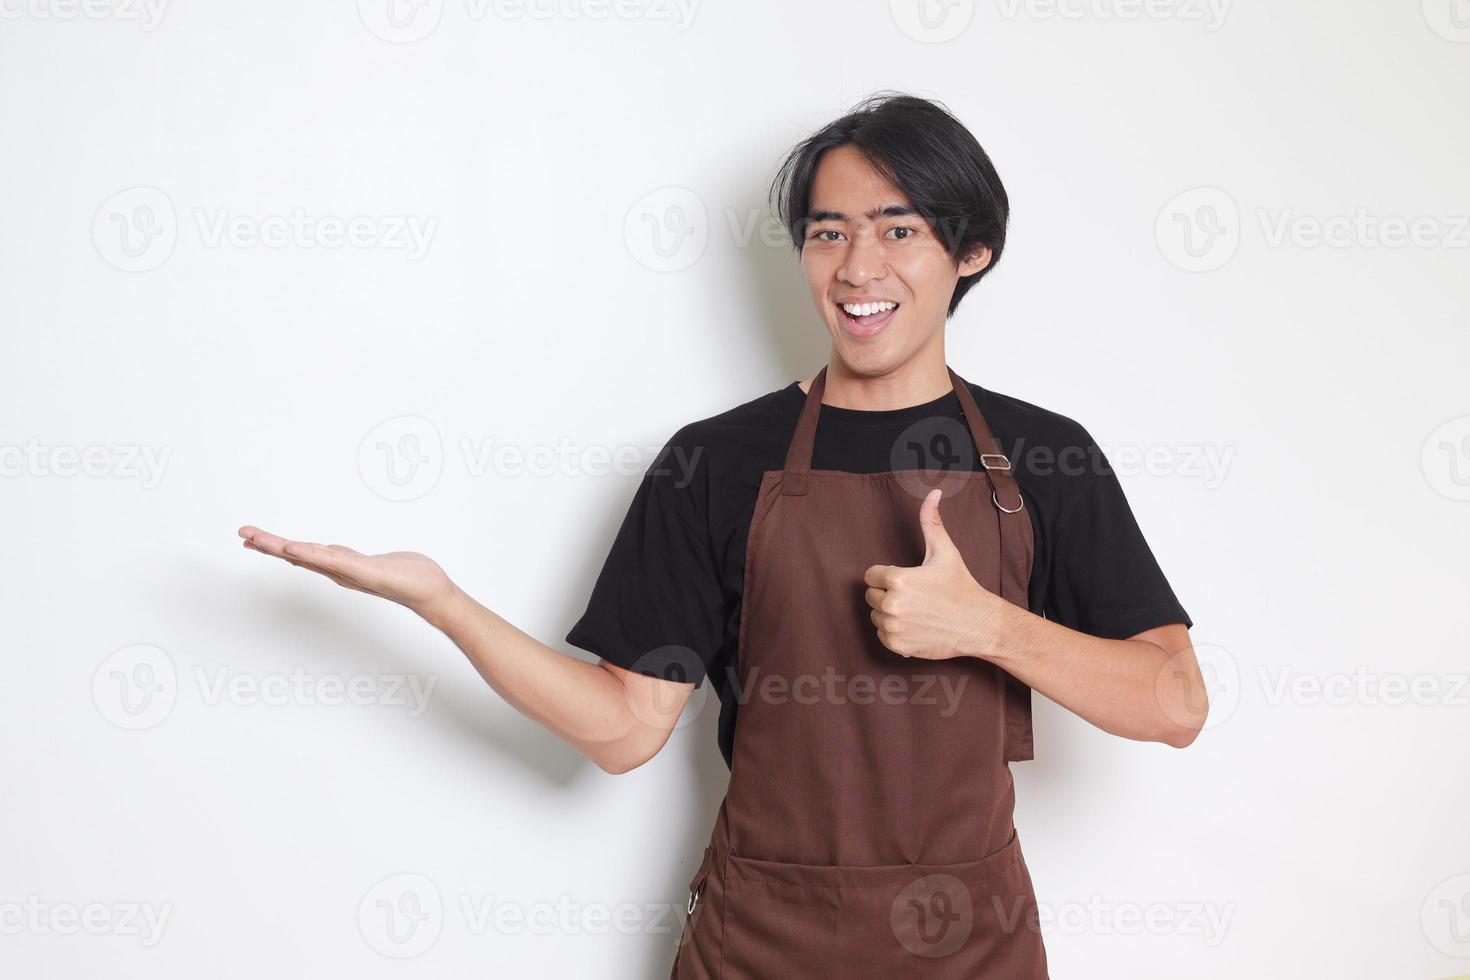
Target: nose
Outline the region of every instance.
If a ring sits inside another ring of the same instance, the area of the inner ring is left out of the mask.
[[[882,278],[886,273],[886,258],[881,241],[869,231],[861,231],[853,236],[838,271],[838,277],[851,286],[861,287],[871,280]]]

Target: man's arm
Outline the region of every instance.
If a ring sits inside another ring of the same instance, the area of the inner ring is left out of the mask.
[[[642,765],[658,753],[666,742],[695,686],[627,670],[605,660],[593,665],[537,641],[456,587],[450,599],[425,612],[424,618],[454,641],[487,683],[518,711],[552,731],[605,771],[618,775]]]
[[[1036,615],[983,590],[979,602],[986,610],[960,652],[993,662],[1022,682],[1109,733],[1133,739],[1155,741],[1182,748],[1193,742],[1204,723],[1208,706],[1206,690],[1185,624],[1164,624],[1122,640],[1094,637]]]
[[[547,646],[480,604],[450,580],[438,563],[414,551],[367,555],[345,546],[293,541],[247,524],[238,530],[245,547],[317,573],[347,588],[386,598],[409,608],[449,637],[461,649],[486,682],[518,711],[550,730],[610,774],[626,772],[643,764],[662,749],[695,685],[639,674],[605,661],[593,665]]]
[[[1014,677],[1111,734],[1183,747],[1190,744],[1203,726],[1208,708],[1206,691],[1185,623],[1164,624],[1123,639],[1102,639],[1045,619],[993,593],[975,581],[945,528],[939,510],[940,490],[927,495],[918,515],[927,548],[921,566],[873,565],[865,571],[866,597],[880,641],[901,656],[936,659],[970,655],[995,663]]]

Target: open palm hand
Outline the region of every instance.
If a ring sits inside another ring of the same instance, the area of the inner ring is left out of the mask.
[[[339,544],[321,544],[291,540],[250,525],[237,529],[245,548],[280,558],[294,565],[314,571],[344,587],[391,600],[422,614],[430,608],[448,599],[454,592],[454,584],[439,564],[423,554],[407,551],[368,555]]]

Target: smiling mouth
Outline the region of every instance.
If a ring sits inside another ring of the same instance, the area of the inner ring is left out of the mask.
[[[838,313],[847,332],[856,337],[864,338],[873,336],[880,332],[895,315],[900,304],[887,301],[878,303],[858,304],[847,304],[857,311],[873,310],[867,313],[859,312],[855,316],[841,303],[836,304]]]

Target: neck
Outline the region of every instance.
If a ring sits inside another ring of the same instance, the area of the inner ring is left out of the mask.
[[[890,371],[878,374],[859,374],[834,355],[828,363],[822,398],[823,404],[844,408],[873,411],[898,409],[926,403],[948,394],[954,388],[941,352],[939,358],[912,359]],[[803,392],[809,392],[814,375],[798,384]]]

